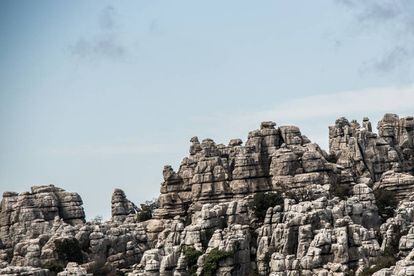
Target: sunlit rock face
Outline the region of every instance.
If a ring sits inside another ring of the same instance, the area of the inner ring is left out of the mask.
[[[0,211],[0,237],[3,243],[11,243],[16,242],[27,236],[35,238],[49,229],[52,225],[55,219],[60,219],[71,225],[81,224],[85,222],[85,214],[82,206],[83,202],[79,194],[65,191],[52,185],[46,185],[44,186],[33,186],[30,192],[24,192],[19,194],[12,192],[4,192]]]
[[[129,216],[136,214],[138,207],[132,202],[128,200],[123,190],[119,189],[115,189],[112,195],[111,204],[111,208],[112,220],[122,222]]]
[[[191,138],[190,155],[184,158],[178,171],[174,171],[170,166],[166,166],[163,171],[164,181],[161,188],[160,207],[155,216],[159,218],[171,218],[177,215],[184,215],[190,210],[198,210],[203,202],[225,202],[259,192],[278,190],[303,188],[313,186],[318,188],[322,192],[329,192],[330,184],[339,178],[339,172],[335,164],[328,163],[326,159],[327,153],[320,149],[316,144],[312,144],[307,137],[302,135],[298,127],[294,126],[285,126],[277,127],[275,122],[263,122],[258,130],[250,131],[245,146],[240,139],[232,139],[227,146],[221,144],[217,145],[212,139],[205,139],[200,143],[197,137]]]
[[[378,122],[378,134],[372,132],[372,128],[368,118],[364,118],[362,126],[357,122],[353,121],[349,122],[346,118],[340,118],[336,120],[335,125],[329,127],[329,146],[331,154],[335,157],[337,163],[345,168],[344,181],[349,176],[353,177],[366,176],[370,177],[374,182],[379,180],[384,172],[391,170],[413,174],[414,166],[413,160],[414,152],[414,122],[413,117],[400,118],[394,114],[385,114],[382,120]]]
[[[114,189],[111,200],[111,218],[104,222],[96,219],[86,223],[80,195],[50,185],[32,187],[31,191],[22,193],[4,192],[0,208],[0,275],[55,275],[56,270],[61,275],[157,275],[167,276],[212,275],[366,275],[368,269],[375,275],[414,275],[414,117],[401,118],[394,114],[386,114],[378,123],[376,133],[368,117],[359,122],[340,117],[329,128],[329,153],[311,141],[295,126],[278,126],[272,121],[261,122],[259,129],[249,132],[246,141],[236,138],[225,145],[206,139],[191,138],[189,153],[176,171],[169,164],[162,169],[163,180],[154,210],[143,216],[144,207],[130,201],[122,190]],[[390,210],[382,194],[395,200],[395,210]],[[279,200],[271,201],[272,195]]]

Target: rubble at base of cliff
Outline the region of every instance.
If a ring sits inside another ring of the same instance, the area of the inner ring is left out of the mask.
[[[414,275],[414,117],[401,118],[394,114],[386,114],[379,122],[375,134],[368,117],[360,123],[341,117],[329,129],[329,153],[313,143],[295,126],[278,126],[273,122],[262,122],[259,129],[250,132],[245,143],[238,139],[232,139],[227,145],[217,144],[211,139],[191,138],[189,155],[183,159],[177,172],[170,166],[164,166],[159,198],[151,205],[134,205],[121,189],[115,189],[111,201],[112,218],[107,221],[86,221],[82,200],[79,194],[66,191],[53,185],[33,186],[30,192],[4,192],[0,207],[0,275],[30,275],[34,276],[65,275],[129,275],[133,276],[252,275],[292,276],[315,275],[355,275],[363,276]]]

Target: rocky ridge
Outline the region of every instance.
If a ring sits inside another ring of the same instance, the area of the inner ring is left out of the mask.
[[[189,156],[185,157],[177,171],[170,166],[165,166],[157,206],[148,219],[140,215],[144,210],[128,200],[123,190],[115,189],[111,200],[112,218],[107,222],[94,221],[86,222],[80,196],[51,185],[32,187],[31,192],[20,193],[4,192],[0,208],[0,275],[116,275],[120,273],[130,275],[370,275],[414,275],[414,117],[399,118],[396,114],[386,114],[378,124],[378,133],[373,132],[371,122],[365,117],[361,124],[340,117],[329,129],[329,154],[313,143],[295,126],[278,126],[273,122],[263,122],[258,130],[251,131],[245,143],[238,139],[231,140],[227,145],[217,144],[211,139],[200,140],[194,136],[190,141]],[[254,205],[259,194],[265,199],[277,194],[280,198],[258,213]],[[384,198],[392,195],[398,204],[394,210],[384,209]]]

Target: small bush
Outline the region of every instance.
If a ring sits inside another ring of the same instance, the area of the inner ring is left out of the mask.
[[[376,201],[376,206],[377,204],[379,214],[383,219],[385,221],[394,215],[394,212],[398,205],[398,202],[393,191],[391,191],[380,189],[382,190],[376,190],[375,189],[374,194]]]
[[[286,197],[292,199],[297,203],[305,201],[311,201],[315,199],[316,197],[316,195],[314,191],[310,189],[300,188],[299,189],[289,190],[286,192],[285,193]]]
[[[141,204],[139,210],[137,211],[136,218],[138,222],[142,222],[147,220],[152,219],[154,210],[159,207],[158,204],[159,203],[155,200],[151,201],[146,201],[145,203]]]
[[[350,195],[351,189],[349,185],[347,185],[343,184],[337,183],[332,186],[332,191],[331,191],[334,196],[338,197],[343,200],[347,199]]]
[[[267,210],[271,207],[275,207],[277,205],[281,205],[283,209],[283,197],[278,193],[266,193],[260,192],[262,193],[256,193],[253,198],[253,199],[250,203],[250,207],[253,211],[255,215],[259,220],[263,221],[266,215]]]
[[[225,258],[233,256],[235,254],[232,252],[228,252],[220,250],[217,248],[213,248],[207,255],[204,261],[202,276],[211,276],[215,275],[216,272],[219,267],[219,262]]]
[[[55,241],[55,245],[59,260],[66,262],[75,262],[79,264],[83,263],[83,256],[81,248],[79,243],[77,239],[73,238],[68,239],[56,240]]]
[[[103,220],[103,217],[99,215],[97,216],[96,216],[92,219],[92,223],[97,224],[101,224]]]
[[[197,262],[198,258],[202,255],[202,252],[197,250],[194,247],[186,246],[183,249],[183,253],[187,262],[187,269],[190,275],[191,276],[196,275],[197,267],[198,269]]]

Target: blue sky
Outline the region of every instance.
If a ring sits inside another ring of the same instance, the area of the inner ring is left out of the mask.
[[[340,116],[361,120],[364,115],[370,117],[374,124],[386,112],[414,115],[413,63],[414,55],[414,2],[406,0],[355,1],[350,0],[281,1],[18,1],[0,1],[0,186],[0,190],[26,191],[31,185],[51,183],[82,195],[88,217],[110,215],[110,196],[114,188],[123,188],[130,199],[137,203],[158,196],[163,165],[170,164],[177,169],[181,160],[188,152],[190,138],[196,134],[201,139],[208,137],[225,144],[232,138],[246,139],[248,131],[257,128],[262,120],[272,120],[279,124],[297,124],[305,135],[327,148],[327,126]]]

